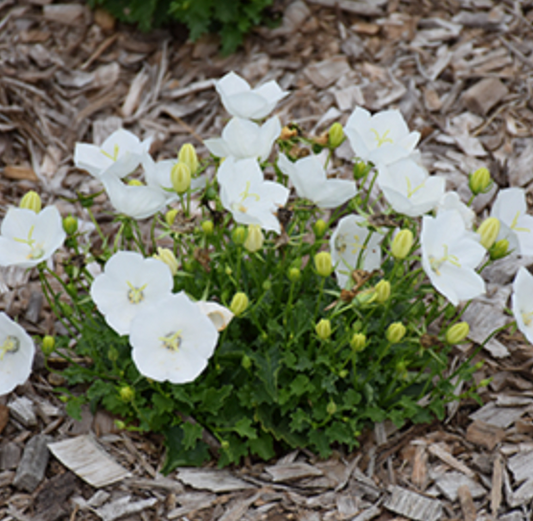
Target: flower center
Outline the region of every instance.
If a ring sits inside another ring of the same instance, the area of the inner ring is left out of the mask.
[[[393,140],[389,137],[387,137],[391,129],[387,129],[380,137],[380,135],[376,129],[372,128],[370,130],[374,135],[374,137],[377,143],[378,148],[382,146],[383,144],[388,143],[393,144]]]
[[[128,287],[130,288],[127,294],[129,302],[132,304],[138,304],[144,300],[144,291],[148,284],[144,284],[143,286],[139,287],[133,286],[128,280],[127,283]]]
[[[113,161],[116,161],[118,158],[119,149],[119,145],[117,144],[115,144],[113,150],[113,155],[110,154],[102,149],[100,149],[100,152]]]
[[[457,256],[448,254],[448,245],[443,245],[444,254],[442,258],[437,258],[429,254],[429,261],[431,269],[438,275],[441,275],[439,271],[440,267],[447,261],[453,265],[460,268],[461,266],[457,257]]]
[[[510,226],[510,228],[514,230],[516,232],[526,232],[526,233],[530,232],[530,229],[526,228],[519,227],[517,226],[519,217],[520,217],[520,211],[518,211],[515,216]]]
[[[347,247],[346,239],[345,235],[341,234],[340,234],[335,238],[334,245],[335,249],[338,253],[343,254]]]
[[[410,198],[420,189],[424,186],[425,181],[420,184],[414,188],[412,188],[410,179],[406,176],[407,190],[407,197]]]
[[[533,322],[533,311],[526,313],[521,313],[521,315],[525,325],[528,326]]]
[[[18,338],[10,335],[11,336],[7,336],[3,343],[0,347],[0,361],[3,360],[6,353],[13,353],[17,352],[20,346],[20,342]]]
[[[34,231],[35,226],[33,224],[29,230],[27,239],[17,238],[15,236],[14,240],[17,242],[28,245],[30,247],[30,251],[26,257],[28,259],[34,260],[39,259],[43,257],[45,252],[42,243],[36,243],[32,236]]]
[[[158,339],[162,342],[162,347],[171,351],[177,352],[182,343],[181,330],[179,330],[165,337],[161,337]]]

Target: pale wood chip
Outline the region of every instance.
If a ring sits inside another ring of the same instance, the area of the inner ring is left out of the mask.
[[[253,488],[253,486],[245,481],[238,478],[228,471],[223,470],[192,468],[180,468],[177,472],[177,478],[185,484],[197,489],[202,489],[209,490],[216,493],[239,491],[245,489]]]
[[[471,423],[467,429],[466,435],[466,439],[471,442],[485,447],[490,450],[493,450],[497,444],[501,442],[505,437],[505,430],[490,424],[478,420]]]
[[[501,505],[502,499],[503,466],[501,455],[497,454],[494,462],[492,476],[492,486],[490,496],[490,508],[493,515],[496,516]]]
[[[519,453],[508,459],[507,466],[512,473],[516,482],[519,483],[526,480],[533,480],[533,450],[532,452]]]
[[[31,167],[25,166],[8,165],[3,168],[3,174],[5,178],[16,180],[20,180],[24,179],[36,182],[39,180],[35,172]]]
[[[461,472],[468,477],[472,478],[476,475],[472,470],[463,463],[456,458],[446,450],[439,444],[431,444],[428,448],[429,452],[451,467]]]
[[[130,86],[130,88],[123,103],[121,110],[123,116],[127,117],[131,116],[138,106],[140,101],[140,97],[145,86],[149,79],[149,76],[143,67],[135,77]]]
[[[509,158],[508,167],[508,171],[510,183],[511,186],[525,186],[533,180],[533,170],[531,166],[533,163],[533,138],[524,139],[525,148],[518,154],[514,154]]]
[[[103,521],[113,521],[121,517],[132,514],[136,514],[154,506],[159,501],[155,498],[148,498],[148,499],[131,502],[131,496],[125,496],[94,510]]]
[[[282,482],[315,476],[322,476],[323,472],[316,467],[303,462],[293,462],[295,463],[281,464],[266,467],[265,470],[272,478],[273,482]]]
[[[324,89],[333,84],[343,76],[349,73],[351,69],[346,57],[341,55],[338,55],[322,61],[308,65],[304,70],[304,74],[317,88]]]
[[[426,488],[428,479],[427,472],[427,454],[426,445],[421,443],[417,445],[415,451],[413,460],[411,476],[411,480],[415,486],[422,490]]]
[[[198,511],[212,506],[216,503],[218,496],[215,494],[198,492],[200,493],[185,493],[175,497],[181,506],[170,511],[166,517],[170,519],[180,518],[186,516],[192,512]]]
[[[473,112],[483,115],[486,115],[490,109],[500,102],[509,92],[506,86],[497,78],[486,78],[475,84],[463,94],[462,99],[466,107]]]
[[[88,12],[87,6],[80,4],[55,4],[53,5],[47,5],[43,7],[43,18],[50,21],[73,26],[78,26]]]
[[[476,498],[485,496],[487,493],[486,489],[478,483],[469,477],[459,472],[447,472],[437,479],[435,484],[436,486],[448,500],[453,501],[457,500],[459,493],[459,488],[464,486],[468,488],[471,496]]]
[[[326,7],[337,8],[352,13],[364,16],[383,16],[383,10],[379,8],[386,3],[386,0],[312,0],[308,0],[309,3]]]
[[[517,420],[527,411],[523,408],[504,407],[497,407],[493,402],[489,402],[480,409],[476,411],[469,416],[471,420],[479,420],[497,427],[506,428],[513,424]]]
[[[369,521],[374,518],[381,514],[382,510],[379,506],[375,505],[373,505],[373,506],[365,510],[351,520],[354,521]]]
[[[477,516],[476,507],[474,503],[472,495],[468,485],[464,484],[466,485],[461,485],[458,489],[458,494],[462,512],[464,517],[464,521],[476,521]]]
[[[385,508],[391,511],[417,521],[438,521],[442,519],[442,504],[439,500],[431,499],[398,486],[392,486],[388,488],[393,494],[388,498],[384,504]]]

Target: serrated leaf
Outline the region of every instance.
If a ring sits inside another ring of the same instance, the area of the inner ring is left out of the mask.
[[[251,439],[257,439],[257,433],[256,429],[252,425],[252,421],[248,418],[243,418],[237,422],[234,427],[233,430],[243,437]]]
[[[179,466],[200,466],[208,460],[210,456],[207,445],[202,441],[198,440],[193,448],[186,449],[184,445],[184,434],[182,426],[173,426],[164,430],[165,444],[167,450],[165,462],[161,471],[165,476]]]
[[[202,438],[203,431],[203,427],[198,424],[194,424],[190,422],[184,422],[182,426],[183,434],[183,446],[184,450],[189,450],[195,447],[197,441]]]

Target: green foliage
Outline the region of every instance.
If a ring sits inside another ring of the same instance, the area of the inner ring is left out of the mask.
[[[223,54],[229,54],[235,51],[241,44],[244,36],[251,31],[254,26],[269,23],[267,8],[272,5],[273,0],[87,0],[91,7],[102,6],[118,19],[125,22],[138,24],[140,30],[147,31],[173,21],[181,23],[187,26],[190,39],[194,41],[204,34],[209,33],[216,33],[220,35]]]

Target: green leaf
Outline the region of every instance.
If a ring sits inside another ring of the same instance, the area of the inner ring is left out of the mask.
[[[280,365],[281,355],[277,347],[273,346],[264,355],[260,353],[252,353],[250,357],[253,359],[256,365],[258,378],[264,383],[265,389],[272,399],[277,400],[277,383],[278,373],[280,369]]]
[[[311,392],[314,390],[314,386],[310,381],[308,377],[303,374],[299,374],[293,381],[290,386],[291,393],[297,396],[300,396],[307,392]]]
[[[171,398],[158,393],[153,395],[152,400],[153,404],[160,413],[171,412],[175,409],[175,403]]]
[[[310,442],[315,446],[321,458],[328,458],[331,454],[332,450],[328,441],[328,438],[326,434],[323,430],[315,430],[310,433],[309,438]]]
[[[273,441],[271,436],[263,432],[255,439],[250,439],[249,443],[251,452],[256,455],[260,458],[266,461],[270,459],[275,456],[275,452],[273,446]]]
[[[251,439],[257,439],[257,433],[256,429],[252,427],[252,420],[249,418],[243,418],[237,422],[234,427],[233,430],[243,437]]]
[[[167,451],[165,462],[161,471],[165,476],[179,466],[200,466],[208,460],[210,456],[207,445],[201,441],[197,441],[194,447],[187,449],[184,445],[184,431],[181,425],[168,428],[164,431],[165,440],[165,444]]]
[[[66,406],[66,410],[67,414],[77,421],[82,421],[81,411],[81,407],[84,401],[81,397],[72,397],[67,401]]]
[[[223,405],[226,400],[230,395],[233,389],[233,385],[226,385],[219,389],[213,388],[206,389],[203,394],[201,402],[202,410],[209,413],[216,415]]]
[[[202,438],[203,428],[200,424],[194,424],[190,422],[184,422],[182,426],[183,434],[183,446],[184,450],[189,450],[195,447],[197,441]]]

